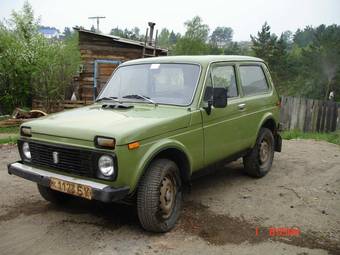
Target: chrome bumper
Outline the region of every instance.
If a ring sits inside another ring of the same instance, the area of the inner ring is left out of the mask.
[[[44,186],[49,187],[50,182],[50,178],[55,178],[66,181],[74,183],[88,186],[92,188],[92,198],[104,202],[111,202],[121,200],[128,195],[129,191],[129,187],[115,188],[108,185],[96,182],[68,176],[47,171],[34,167],[26,165],[19,161],[8,165],[8,173],[12,175],[12,174],[20,177],[37,183]]]

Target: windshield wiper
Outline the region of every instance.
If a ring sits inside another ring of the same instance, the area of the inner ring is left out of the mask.
[[[98,99],[94,102],[99,102],[104,100],[108,100],[117,102],[121,103],[118,99],[117,97],[103,97]]]
[[[145,101],[147,101],[155,105],[156,107],[157,105],[157,103],[153,101],[153,100],[146,96],[138,94],[133,94],[129,95],[126,95],[121,98],[139,99],[141,99]]]

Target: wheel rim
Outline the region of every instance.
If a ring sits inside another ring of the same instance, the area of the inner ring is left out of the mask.
[[[270,158],[271,152],[271,147],[269,142],[265,139],[263,139],[260,145],[260,149],[259,154],[261,164],[265,164]]]
[[[174,179],[169,176],[165,176],[162,181],[160,191],[160,204],[161,214],[164,219],[165,219],[169,218],[173,210],[174,204],[175,206],[176,190],[176,184],[174,180]]]

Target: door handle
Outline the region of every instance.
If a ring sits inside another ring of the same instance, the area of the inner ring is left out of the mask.
[[[238,106],[239,111],[240,110],[244,110],[246,106],[246,104],[244,103],[240,104]]]

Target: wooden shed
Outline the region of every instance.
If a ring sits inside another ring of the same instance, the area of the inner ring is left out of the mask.
[[[145,42],[135,41],[111,35],[107,35],[75,27],[74,29],[79,32],[79,45],[82,61],[82,67],[76,82],[77,85],[75,93],[78,100],[87,101],[92,101],[94,98],[101,90],[106,83],[113,71],[119,64],[128,60],[154,56],[163,56],[167,55],[167,50],[156,46],[156,40],[152,40],[152,33],[150,32],[149,41],[146,37]],[[153,27],[149,30],[153,32]]]

